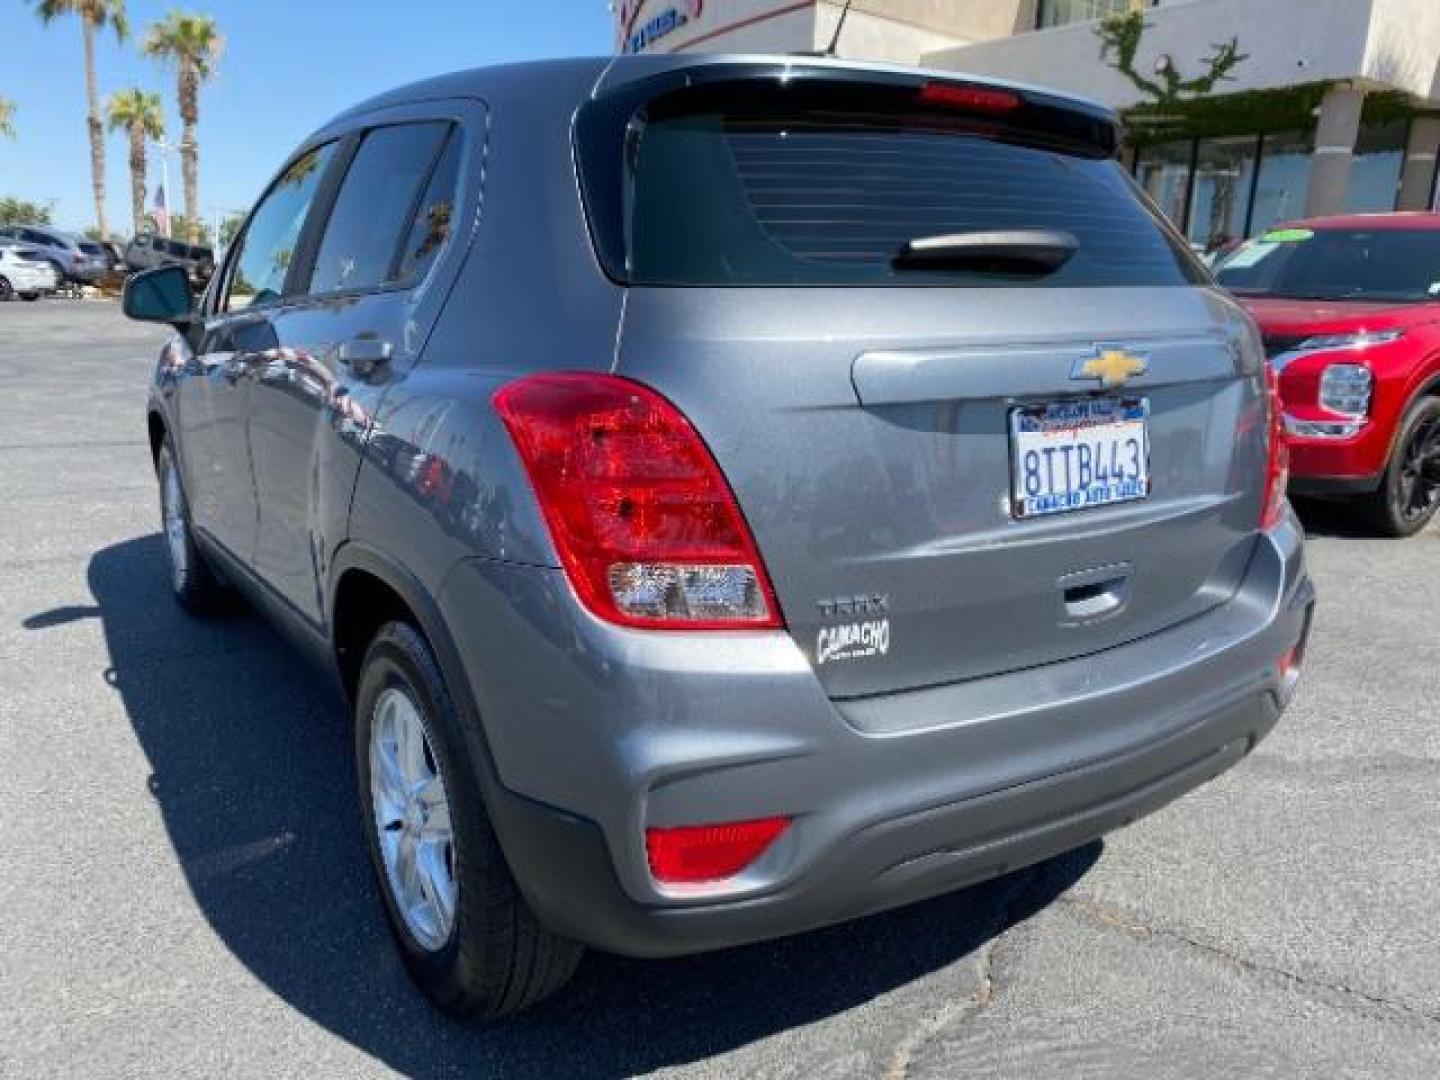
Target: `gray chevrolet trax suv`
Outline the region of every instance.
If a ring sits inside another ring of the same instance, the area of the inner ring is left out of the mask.
[[[174,325],[154,375],[148,418],[175,597],[198,612],[231,589],[246,595],[332,673],[353,709],[361,817],[391,927],[411,973],[443,1009],[491,1017],[531,1004],[564,984],[586,946],[645,958],[690,953],[799,932],[955,889],[1071,849],[1154,810],[1240,761],[1274,725],[1299,676],[1313,604],[1299,529],[1284,500],[1286,456],[1256,328],[1199,265],[1118,164],[1115,117],[1083,100],[936,73],[805,58],[658,56],[535,63],[450,75],[384,95],[343,114],[308,138],[271,182],[201,298],[175,266],[136,276],[124,297],[129,315]]]

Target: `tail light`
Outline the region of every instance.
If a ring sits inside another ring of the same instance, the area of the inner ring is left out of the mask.
[[[750,531],[724,477],[706,445],[682,413],[658,393],[631,380],[605,374],[561,373],[529,376],[503,386],[492,399],[520,454],[564,569],[580,601],[597,616],[624,626],[672,629],[776,628],[782,625],[773,591]]]
[[[1260,524],[1261,530],[1270,530],[1284,520],[1286,509],[1286,493],[1289,475],[1289,451],[1284,428],[1283,407],[1279,391],[1278,376],[1273,366],[1267,362],[1265,367],[1266,375],[1268,420],[1267,425],[1267,461],[1265,479],[1265,495]]]
[[[732,877],[753,863],[788,828],[791,818],[773,817],[756,820],[722,824],[646,829],[646,844],[649,864],[653,878],[661,884],[698,884],[720,881]]]

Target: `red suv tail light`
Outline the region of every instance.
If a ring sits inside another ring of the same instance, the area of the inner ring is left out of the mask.
[[[606,374],[560,373],[528,376],[502,387],[492,399],[520,454],[568,578],[584,606],[603,619],[626,626],[673,629],[773,628],[782,625],[771,585],[749,529],[725,479],[708,448],[683,414],[660,394],[634,381]]]
[[[1284,519],[1289,472],[1289,453],[1283,421],[1283,404],[1280,396],[1278,376],[1273,366],[1267,362],[1265,367],[1267,391],[1268,437],[1267,465],[1265,479],[1265,495],[1260,524],[1262,530],[1272,529]]]

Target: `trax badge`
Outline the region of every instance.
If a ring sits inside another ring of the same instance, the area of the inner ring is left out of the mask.
[[[1145,374],[1148,369],[1148,360],[1144,357],[1129,353],[1124,348],[1097,345],[1095,357],[1078,359],[1072,368],[1071,378],[1077,380],[1099,379],[1102,387],[1108,389],[1123,387],[1131,377]]]

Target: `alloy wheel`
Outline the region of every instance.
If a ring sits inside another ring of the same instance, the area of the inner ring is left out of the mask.
[[[161,489],[163,526],[174,586],[178,592],[183,588],[190,569],[187,530],[184,508],[184,499],[177,470],[172,462],[165,470]]]
[[[1402,451],[1395,495],[1398,514],[1409,523],[1433,515],[1440,502],[1440,414],[1421,423],[1415,430]]]
[[[371,807],[388,888],[407,930],[422,948],[434,952],[443,946],[453,931],[458,898],[453,834],[446,786],[419,707],[405,689],[391,686],[377,697],[372,718],[369,753]]]

